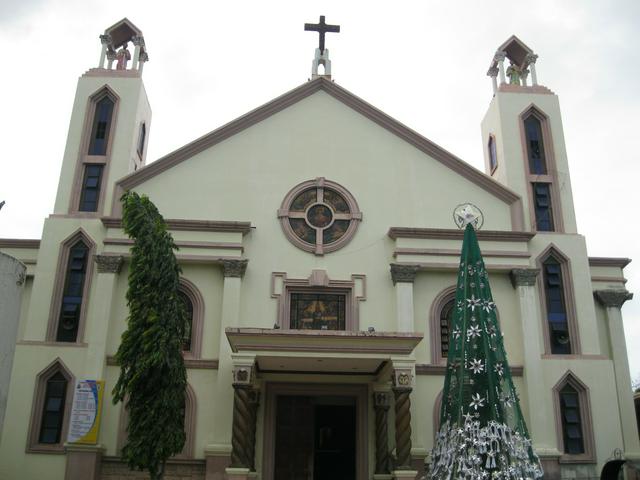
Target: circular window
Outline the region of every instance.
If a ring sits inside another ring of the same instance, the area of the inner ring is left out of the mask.
[[[278,213],[283,230],[290,241],[299,248],[320,255],[334,251],[345,245],[354,235],[362,216],[355,199],[345,188],[338,184],[320,177],[300,184],[293,188],[286,196]]]

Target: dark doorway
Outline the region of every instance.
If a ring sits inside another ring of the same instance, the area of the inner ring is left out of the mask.
[[[278,396],[276,414],[275,459],[274,480],[356,480],[356,403],[354,397],[340,397]]]

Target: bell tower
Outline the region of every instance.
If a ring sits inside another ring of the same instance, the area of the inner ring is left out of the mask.
[[[549,89],[539,83],[536,67],[537,55],[514,34],[498,48],[490,64],[487,74],[492,79],[493,97],[482,123],[482,133],[486,173],[522,196],[525,230],[539,232],[576,233],[576,224],[568,164],[558,97]]]
[[[70,123],[54,210],[55,214],[87,217],[109,215],[113,201],[119,200],[113,198],[113,186],[116,180],[136,170],[145,164],[151,117],[151,111],[142,79],[143,67],[149,58],[142,31],[125,17],[100,34],[101,48],[98,66],[87,71],[79,78]]]

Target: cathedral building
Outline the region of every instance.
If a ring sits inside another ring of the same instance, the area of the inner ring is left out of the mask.
[[[176,255],[182,268],[181,293],[190,315],[190,327],[183,343],[188,377],[185,418],[186,443],[182,452],[169,461],[166,479],[378,479],[414,479],[423,476],[438,425],[462,235],[451,215],[460,204],[471,204],[482,212],[483,225],[478,231],[509,360],[531,436],[548,478],[595,478],[617,448],[628,461],[640,459],[640,449],[620,307],[632,296],[625,288],[625,258],[588,257],[585,239],[578,233],[558,97],[538,79],[536,54],[514,35],[488,55],[492,92],[481,128],[486,172],[481,172],[332,81],[329,52],[322,44],[316,49],[311,80],[149,164],[146,155],[152,117],[143,81],[143,67],[149,58],[143,33],[126,18],[104,31],[99,62],[79,78],[53,213],[45,221],[41,240],[0,239],[0,249],[27,265],[13,366],[0,447],[0,479],[67,479],[106,480],[146,478],[128,471],[119,454],[126,439],[127,415],[121,404],[113,405],[110,393],[120,372],[115,357],[128,313],[125,297],[131,241],[123,231],[119,198],[128,190],[147,195],[159,208],[179,249]],[[76,441],[73,431],[82,420],[73,392],[85,381],[96,381],[105,394],[93,419],[94,440]],[[322,20],[311,28],[323,34],[337,29]]]

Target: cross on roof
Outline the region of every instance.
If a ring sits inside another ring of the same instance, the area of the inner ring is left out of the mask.
[[[325,53],[324,52],[325,46],[325,33],[329,32],[333,32],[337,33],[340,32],[340,25],[330,25],[325,23],[325,16],[320,16],[320,20],[318,24],[305,23],[304,30],[307,31],[315,31],[319,33],[319,49],[321,54]]]

